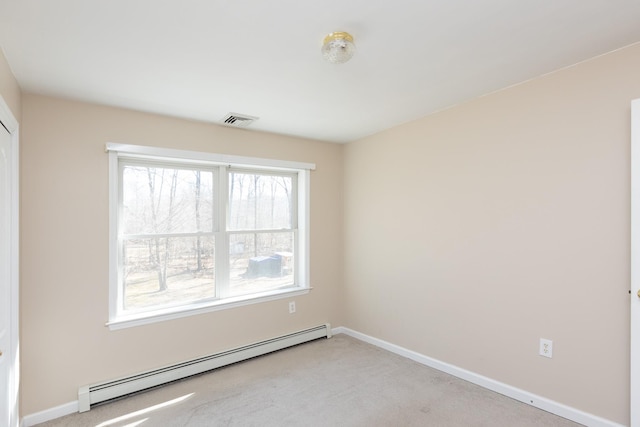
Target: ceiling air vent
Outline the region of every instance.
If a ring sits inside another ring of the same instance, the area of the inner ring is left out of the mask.
[[[234,113],[229,113],[224,117],[222,121],[224,125],[235,127],[239,127],[243,128],[248,126],[256,120],[258,120],[258,117],[256,117]]]

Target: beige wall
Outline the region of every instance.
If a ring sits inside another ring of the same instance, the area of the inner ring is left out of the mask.
[[[328,322],[336,326],[343,323],[341,301],[338,296],[342,278],[342,146],[338,145],[242,130],[27,94],[23,98],[23,123],[21,163],[21,290],[22,416],[76,400],[78,386],[154,368]],[[108,156],[104,150],[105,142],[139,144],[315,163],[318,169],[311,174],[311,282],[313,289],[308,295],[296,297],[297,313],[288,315],[288,299],[258,304],[111,332],[104,326],[108,316]]]
[[[346,326],[528,391],[620,423],[629,423],[629,362],[630,100],[640,97],[640,44],[508,89],[347,145],[345,152],[345,246]],[[554,359],[537,356],[540,337],[554,340]]]
[[[0,95],[11,110],[14,116],[19,123],[21,120],[21,92],[2,50],[0,48]]]
[[[628,423],[629,329],[629,102],[640,97],[640,44],[344,146],[247,131],[32,95],[22,97],[0,54],[0,92],[21,122],[21,280],[22,416],[75,400],[78,386],[133,373],[326,322],[343,325],[520,388],[621,423]],[[111,141],[317,163],[312,176],[311,263],[313,292],[297,299],[298,313],[289,316],[286,299],[112,332],[106,328],[108,283],[107,160],[103,144]],[[536,355],[539,337],[554,339],[554,359],[544,359]]]

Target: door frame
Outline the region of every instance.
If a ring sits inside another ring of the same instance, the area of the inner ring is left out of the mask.
[[[631,102],[631,265],[630,310],[630,418],[630,426],[635,427],[640,426],[640,377],[640,295],[637,295],[640,291],[640,98]]]
[[[19,124],[1,95],[0,94],[0,120],[10,133],[11,139],[10,179],[11,183],[10,196],[11,214],[10,239],[10,277],[9,292],[10,298],[9,341],[8,358],[10,367],[8,388],[10,427],[19,427],[19,383],[20,379],[19,334],[19,215]]]

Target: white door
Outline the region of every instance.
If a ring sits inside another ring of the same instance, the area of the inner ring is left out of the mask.
[[[18,237],[17,228],[18,198],[17,125],[3,101],[0,97],[0,145],[0,426],[18,427],[18,383],[19,379],[17,314],[18,306]],[[9,129],[13,131],[14,135],[10,134]]]
[[[630,375],[631,391],[631,427],[640,427],[640,99],[632,101],[631,178],[631,290],[630,294],[631,306],[631,370]]]

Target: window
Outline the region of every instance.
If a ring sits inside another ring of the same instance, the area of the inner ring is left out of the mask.
[[[315,165],[117,144],[107,144],[110,155],[110,313],[109,326],[114,329],[287,296],[308,291],[308,195],[309,172]]]

